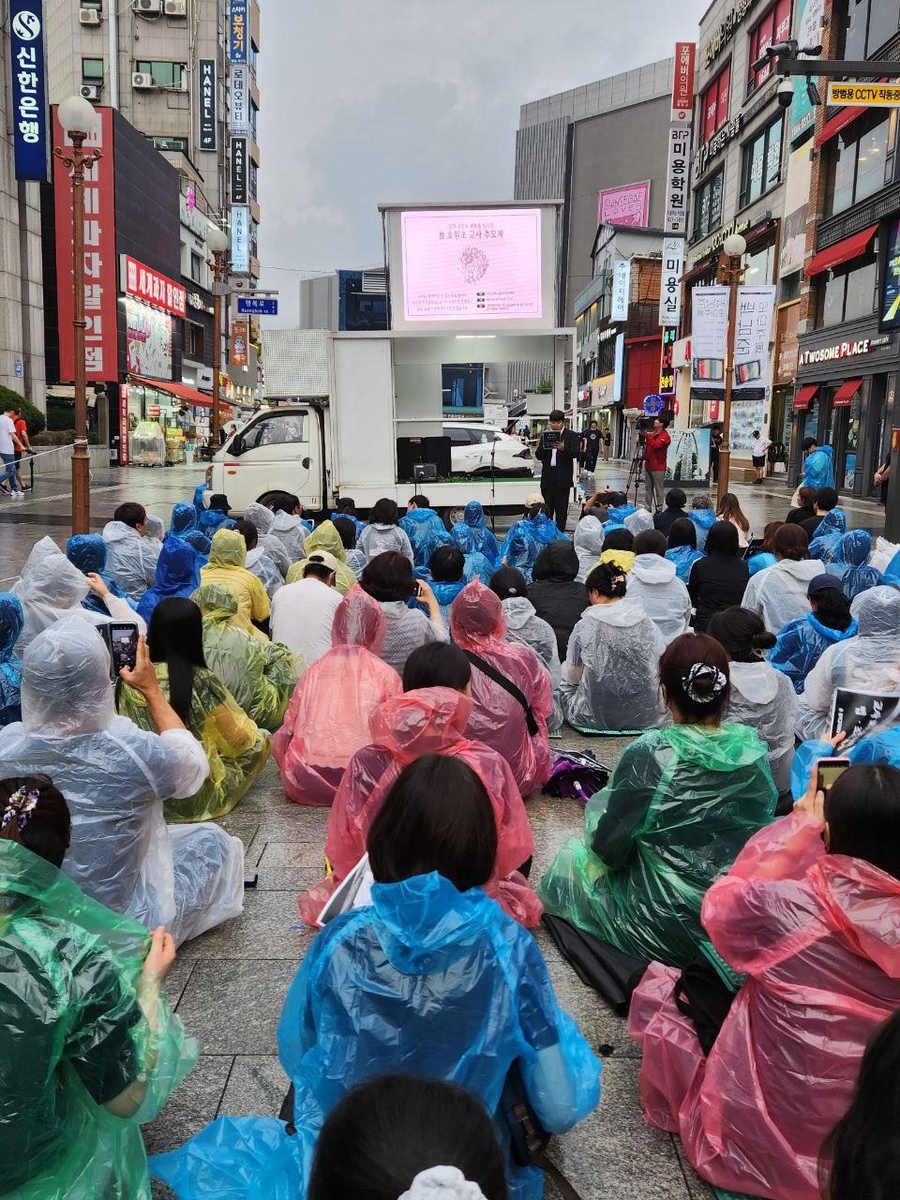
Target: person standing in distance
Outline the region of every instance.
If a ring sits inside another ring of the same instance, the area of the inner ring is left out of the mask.
[[[770,439],[762,435],[759,430],[754,430],[752,434],[751,454],[752,458],[752,463],[755,473],[754,485],[758,485],[764,482],[767,452],[772,443]]]
[[[582,434],[582,452],[584,459],[584,468],[587,473],[592,475],[595,473],[597,461],[601,446],[601,435],[597,421],[592,421],[588,430]]]
[[[561,532],[565,532],[567,520],[570,494],[573,484],[573,469],[579,453],[580,443],[578,434],[565,429],[565,414],[560,410],[554,410],[549,416],[549,429],[545,431],[536,455],[542,466],[540,489],[550,515]]]
[[[645,503],[648,510],[658,512],[663,509],[665,479],[668,448],[671,442],[667,420],[662,417],[656,417],[651,430],[641,435],[644,441],[645,467]]]

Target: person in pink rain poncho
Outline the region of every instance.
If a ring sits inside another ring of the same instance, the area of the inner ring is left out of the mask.
[[[506,620],[500,599],[488,588],[475,580],[465,588],[452,604],[450,622],[453,641],[466,653],[471,663],[473,711],[467,732],[468,736],[493,748],[510,764],[523,797],[527,797],[547,781],[551,767],[548,721],[553,709],[552,685],[549,672],[533,650],[524,644],[506,642]],[[492,669],[521,694],[515,695],[489,676]]]
[[[381,606],[358,586],[347,594],[335,611],[332,629],[332,649],[312,665],[295,689],[282,726],[273,738],[272,753],[279,765],[286,796],[297,804],[324,806],[330,805],[347,766],[354,754],[369,743],[369,716],[382,703],[401,692],[401,681],[396,671],[379,658],[388,627]]]
[[[652,1125],[680,1135],[690,1162],[702,1177],[721,1189],[777,1200],[820,1200],[817,1162],[824,1140],[851,1104],[864,1049],[880,1024],[900,1008],[900,770],[882,766],[855,766],[839,777],[825,797],[813,787],[792,815],[762,829],[751,838],[727,875],[712,885],[703,903],[702,920],[717,953],[736,971],[747,976],[705,1058],[693,1024],[676,1007],[673,991],[679,973],[654,962],[633,996],[628,1032],[642,1045],[641,1094],[646,1119]]]
[[[371,743],[354,756],[340,784],[329,816],[326,855],[334,873],[300,898],[300,912],[313,925],[329,895],[366,853],[367,835],[389,790],[405,766],[427,754],[439,754],[462,759],[479,775],[494,806],[498,835],[498,847],[494,873],[485,890],[496,899],[511,917],[530,928],[539,924],[544,909],[518,868],[529,863],[534,847],[532,832],[516,782],[507,763],[493,750],[466,737],[473,702],[467,695],[450,687],[428,687],[408,692],[384,703],[371,715]]]

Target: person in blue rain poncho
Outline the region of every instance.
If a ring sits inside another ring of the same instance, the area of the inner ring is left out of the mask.
[[[409,502],[409,509],[399,522],[399,526],[408,536],[414,554],[414,567],[423,567],[427,565],[434,550],[449,543],[449,537],[443,521],[437,513],[429,507],[427,498],[423,496],[414,496]]]
[[[359,518],[356,514],[356,508],[355,501],[349,497],[340,497],[336,504],[336,510],[330,514],[330,520],[333,522],[339,518],[343,517],[351,521],[355,528],[356,538],[359,538],[366,527],[366,523]]]
[[[783,522],[779,521],[774,521],[766,524],[763,531],[763,540],[761,549],[747,560],[749,571],[751,577],[763,570],[776,564],[778,560],[777,556],[774,552],[774,537]]]
[[[452,603],[470,581],[466,574],[466,557],[456,545],[445,545],[437,548],[430,557],[428,569],[418,568],[414,571],[415,577],[429,583],[440,608],[445,624],[449,625],[449,614]],[[409,607],[418,607],[427,615],[427,606],[413,596],[409,602]]]
[[[857,636],[858,624],[851,614],[849,599],[842,590],[841,581],[836,575],[826,573],[811,580],[807,593],[811,608],[810,613],[788,622],[777,635],[776,643],[769,655],[771,665],[790,677],[797,694],[803,694],[806,678],[826,649],[838,642]]]
[[[0,592],[0,727],[19,721],[21,717],[21,688],[22,666],[20,659],[15,656],[15,647],[24,626],[24,614],[21,604],[17,598],[9,593]]]
[[[208,558],[212,539],[200,530],[197,510],[193,504],[178,502],[173,507],[169,531],[189,544],[204,558]]]
[[[485,554],[478,550],[474,532],[471,528],[464,524],[458,524],[453,527],[450,535],[451,541],[464,555],[464,576],[466,584],[477,578],[487,585],[493,573],[493,569],[490,562]]]
[[[863,530],[852,530],[845,534],[834,544],[826,561],[829,573],[839,576],[844,593],[850,601],[869,588],[883,585],[887,580],[877,568],[867,565],[872,547],[871,534]]]
[[[673,522],[670,528],[667,541],[668,548],[665,557],[676,565],[676,576],[684,583],[688,583],[691,570],[695,562],[705,557],[704,552],[697,549],[698,531],[694,522],[685,517]]]
[[[835,546],[847,531],[847,524],[846,515],[842,509],[837,507],[825,513],[810,540],[809,553],[811,558],[827,562],[828,557]]]
[[[127,597],[116,581],[106,570],[108,551],[106,543],[98,533],[97,534],[75,535],[69,539],[66,545],[66,558],[86,576],[91,573],[99,575],[113,596],[127,601]],[[109,617],[109,610],[99,595],[91,591],[83,602],[83,607]]]
[[[174,1188],[181,1200],[286,1200],[304,1195],[315,1141],[325,1117],[353,1086],[390,1070],[459,1084],[477,1094],[489,1112],[498,1114],[510,1070],[518,1067],[530,1103],[547,1131],[561,1133],[589,1114],[599,1102],[601,1066],[572,1019],[559,1008],[540,949],[531,934],[508,917],[482,889],[492,870],[498,844],[490,796],[471,768],[459,760],[431,754],[408,765],[395,782],[369,832],[368,857],[374,884],[364,905],[334,918],[315,938],[287,996],[278,1029],[279,1059],[293,1086],[293,1137],[277,1118],[220,1118],[180,1149],[151,1159],[151,1173]],[[516,1166],[509,1158],[510,1200],[539,1200],[545,1187],[541,1170]],[[451,797],[455,816],[450,828],[443,817]],[[498,1134],[507,1143],[502,1117],[497,1117]]]
[[[693,499],[691,508],[686,515],[693,522],[697,530],[697,549],[705,551],[707,537],[710,530],[717,520],[715,509],[706,495]]]
[[[147,590],[139,603],[137,611],[148,624],[157,605],[161,600],[172,597],[189,597],[199,587],[201,562],[194,548],[172,534],[167,534],[157,562],[156,573],[156,584]]]
[[[235,523],[228,517],[229,507],[227,497],[222,494],[215,494],[211,492],[208,484],[204,483],[196,488],[193,501],[197,516],[199,529],[211,538],[219,528],[232,529]]]
[[[627,497],[622,493],[612,493],[609,497],[607,508],[607,518],[604,524],[605,533],[616,527],[624,527],[626,520],[638,511],[636,507],[627,501]]]
[[[816,489],[826,487],[835,488],[835,477],[833,461],[834,450],[831,446],[819,447],[815,438],[807,437],[804,441],[802,447],[805,456],[802,482],[804,486]]]
[[[508,531],[501,548],[501,557],[503,564],[520,570],[528,582],[532,582],[533,567],[542,549],[553,540],[568,540],[548,514],[540,493],[535,493],[528,497],[523,518],[513,523]]]
[[[485,555],[493,570],[500,566],[501,558],[500,546],[494,534],[487,526],[483,506],[479,501],[469,501],[465,507],[462,521],[456,525],[466,525],[472,532],[476,549]]]

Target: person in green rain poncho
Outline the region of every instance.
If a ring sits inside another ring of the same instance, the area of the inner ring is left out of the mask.
[[[90,899],[60,869],[69,843],[71,823],[65,798],[45,775],[0,780],[0,1123],[0,1194],[11,1200],[150,1200],[150,1187],[140,1125],[152,1121],[198,1059],[198,1048],[169,1007],[163,982],[176,957],[173,939],[161,926],[150,937],[142,926]]]
[[[339,568],[336,574],[335,587],[341,595],[345,595],[357,582],[355,574],[346,564],[346,552],[338,530],[330,520],[326,520],[304,539],[305,558],[292,565],[286,576],[286,582],[292,583],[303,578],[303,573],[310,555],[318,551],[327,551],[338,561]]]
[[[660,685],[674,724],[645,734],[624,751],[608,785],[587,805],[584,838],[573,838],[563,847],[537,889],[546,910],[638,959],[683,968],[695,957],[705,939],[700,920],[700,905],[710,884],[730,866],[750,836],[773,819],[777,796],[767,759],[767,748],[752,728],[719,723],[729,698],[729,666],[725,650],[708,635],[687,633],[674,640],[659,659]]]
[[[196,590],[192,598],[203,614],[203,650],[207,666],[228,689],[249,718],[261,728],[273,732],[279,728],[297,680],[293,655],[288,648],[278,643],[265,642],[248,634],[232,623],[238,611],[237,602],[229,589],[217,584],[207,584]]]
[[[210,775],[198,792],[186,799],[165,801],[164,816],[168,823],[194,822],[218,819],[233,810],[264,766],[269,753],[270,734],[260,729],[238,704],[224,683],[206,666],[203,649],[201,611],[192,599],[169,597],[155,608],[148,632],[148,648],[161,689],[194,737],[201,743],[210,763]],[[118,701],[118,711],[143,729],[153,729],[150,714],[143,696],[134,689],[123,684]]]

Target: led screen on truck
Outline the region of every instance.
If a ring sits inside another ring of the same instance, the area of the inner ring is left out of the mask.
[[[539,208],[508,208],[498,209],[414,210],[401,212],[401,236],[404,290],[403,305],[405,322],[435,322],[532,320],[543,318],[541,259],[542,216]]]

